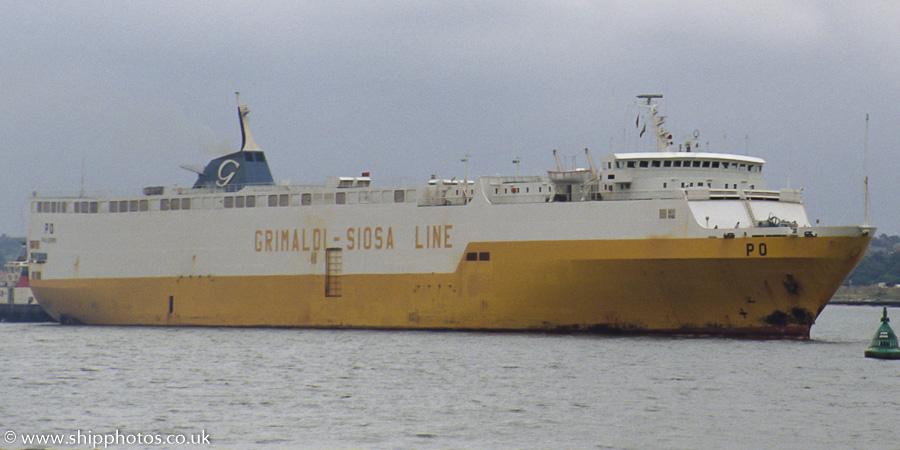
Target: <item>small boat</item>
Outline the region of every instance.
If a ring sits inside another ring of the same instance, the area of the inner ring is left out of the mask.
[[[881,319],[882,323],[877,332],[870,345],[865,351],[865,357],[881,359],[900,359],[900,347],[898,347],[898,340],[896,335],[888,324],[889,320],[886,306],[883,309],[883,315]]]
[[[48,322],[53,320],[36,301],[30,286],[29,275],[29,264],[26,256],[28,251],[23,247],[16,259],[5,264],[3,269],[4,275],[0,281],[0,322]]]

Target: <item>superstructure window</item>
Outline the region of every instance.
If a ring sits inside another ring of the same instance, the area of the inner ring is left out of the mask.
[[[251,195],[246,197],[246,207],[250,208],[256,206],[256,196]]]
[[[312,202],[310,193],[304,193],[302,194],[301,195],[301,205],[306,206],[311,205]]]
[[[161,199],[160,204],[160,210],[163,211],[168,211],[170,208],[170,200],[168,199]]]
[[[140,200],[139,203],[139,210],[143,212],[149,210],[149,201],[147,200]]]
[[[177,198],[173,199],[171,199],[170,204],[170,209],[173,210],[180,210],[181,208],[181,200]]]
[[[277,207],[278,205],[278,196],[276,195],[269,195],[268,198],[268,206],[271,207]]]
[[[346,193],[344,192],[339,192],[335,194],[335,203],[341,205],[346,204]]]
[[[234,206],[234,197],[228,196],[227,195],[224,199],[224,207],[227,208],[233,208]]]
[[[403,190],[395,190],[394,193],[394,202],[397,203],[401,203],[405,202],[405,191]]]
[[[284,207],[289,205],[289,195],[287,194],[280,194],[279,197],[279,206],[280,206]]]
[[[235,205],[233,205],[237,208],[244,208],[245,204],[245,197],[243,196],[238,196],[236,197],[235,198]]]
[[[109,211],[110,213],[114,213],[118,212],[118,202],[116,201],[113,201],[109,202]]]

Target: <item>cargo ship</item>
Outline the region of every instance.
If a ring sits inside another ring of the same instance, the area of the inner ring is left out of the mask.
[[[805,338],[829,299],[862,258],[876,229],[865,226],[819,226],[809,222],[799,189],[766,190],[762,158],[700,151],[697,135],[675,145],[658,110],[659,95],[641,95],[635,103],[654,137],[657,151],[613,153],[595,160],[584,150],[590,167],[565,169],[560,161],[545,174],[425,179],[418,185],[381,185],[371,175],[326,177],[320,185],[292,185],[274,182],[265,154],[251,136],[247,108],[238,96],[238,114],[242,135],[242,149],[194,168],[198,178],[191,188],[150,186],[132,195],[34,194],[30,201],[28,241],[32,291],[48,314],[65,324],[338,328],[622,333]]]

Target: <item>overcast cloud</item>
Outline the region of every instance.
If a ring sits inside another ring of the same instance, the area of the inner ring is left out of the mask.
[[[82,188],[132,193],[147,185],[192,185],[195,176],[178,165],[199,165],[241,145],[234,92],[239,90],[250,109],[254,137],[268,155],[274,177],[297,183],[321,183],[326,175],[354,175],[370,170],[376,184],[424,182],[432,174],[462,177],[461,157],[470,154],[469,174],[514,173],[513,157],[521,156],[520,172],[538,174],[555,167],[551,151],[555,148],[584,167],[583,148],[590,147],[595,158],[612,151],[653,150],[650,138],[637,139],[635,94],[663,93],[662,108],[676,142],[698,130],[703,148],[766,158],[768,187],[803,187],[809,217],[830,225],[862,223],[865,116],[869,114],[870,224],[889,234],[900,234],[900,180],[896,146],[890,136],[900,121],[900,2],[808,2],[760,1],[487,2],[417,1],[331,2],[265,1],[44,2],[5,1],[0,8],[0,128],[5,146],[0,169],[0,231],[17,236],[26,233],[26,200],[33,191],[77,191]]]

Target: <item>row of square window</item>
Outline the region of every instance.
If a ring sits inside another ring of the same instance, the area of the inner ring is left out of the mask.
[[[510,193],[510,192],[514,194],[523,192],[521,187],[514,187],[510,188],[503,188],[504,194]],[[530,193],[530,187],[525,187],[524,193]],[[538,191],[539,193],[543,192],[543,187],[538,185]],[[552,187],[548,186],[543,186],[548,188],[547,192],[552,192]],[[495,188],[495,194],[499,194],[499,188]],[[471,196],[474,192],[470,190],[469,192]],[[459,192],[457,189],[457,196]]]
[[[405,190],[387,190],[383,191],[367,191],[356,193],[350,193],[353,197],[351,203],[403,203],[409,199],[414,199],[414,189],[408,196]],[[150,211],[150,205],[147,199],[134,200],[108,201],[109,213]],[[63,201],[38,201],[33,203],[33,211],[37,213],[69,213],[69,202]],[[234,208],[257,207],[258,196],[253,195],[246,196],[224,196],[222,203],[223,208]],[[193,199],[187,198],[166,198],[160,199],[159,208],[162,211],[191,209]],[[298,195],[280,194],[274,194],[265,196],[259,196],[260,201],[264,199],[269,207],[281,207],[291,205],[291,197],[296,199]],[[335,193],[316,194],[316,204],[347,204],[347,192],[338,192]],[[76,201],[72,203],[72,213],[98,213],[100,209],[100,201]],[[313,195],[309,193],[299,194],[299,205],[313,205]],[[203,207],[209,209],[212,205],[212,198],[203,198]]]
[[[762,166],[755,164],[734,163],[715,161],[685,160],[653,160],[651,161],[645,160],[639,161],[616,161],[616,168],[646,168],[651,167],[656,168],[660,167],[691,168],[711,168],[716,169],[718,168],[736,170],[740,171],[761,172]]]

